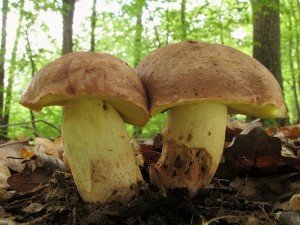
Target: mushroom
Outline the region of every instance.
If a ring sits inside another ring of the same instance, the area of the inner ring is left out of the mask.
[[[62,133],[63,145],[65,153],[80,195],[85,202],[101,202],[113,201],[126,202],[132,198],[143,180],[140,170],[135,160],[133,151],[124,122],[140,126],[145,125],[149,118],[145,91],[139,78],[134,70],[121,60],[111,55],[103,53],[79,52],[73,52],[65,55],[44,66],[33,78],[22,95],[20,102],[23,106],[39,112],[44,106],[57,105],[63,106]]]
[[[164,111],[168,110],[168,115],[163,134],[163,148],[161,156],[157,163],[150,168],[150,181],[161,189],[165,190],[177,188],[187,188],[191,197],[195,197],[201,188],[206,187],[211,182],[220,161],[223,150],[227,117],[227,113],[232,114],[238,113],[267,118],[285,117],[287,113],[280,86],[272,74],[261,64],[251,57],[233,48],[227,46],[193,41],[188,41],[164,46],[154,51],[139,63],[136,70],[141,79],[147,93],[151,116]]]

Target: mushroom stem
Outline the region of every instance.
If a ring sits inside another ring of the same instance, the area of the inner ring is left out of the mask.
[[[224,145],[225,133],[227,118],[227,106],[215,103],[197,103],[195,104],[181,105],[170,109],[165,129],[163,133],[163,149],[161,157],[155,166],[151,167],[150,174],[150,180],[152,184],[156,184],[160,188],[164,190],[178,188],[187,188],[191,197],[195,197],[200,189],[208,185],[215,173],[221,158]]]
[[[142,180],[142,176],[135,160],[134,154],[123,120],[117,111],[105,101],[97,99],[86,99],[82,100],[76,100],[68,101],[64,109],[62,125],[62,134],[64,149],[67,158],[79,193],[85,202],[98,202],[103,203],[114,200],[122,202],[128,201],[135,195],[138,188],[136,185],[140,184]]]

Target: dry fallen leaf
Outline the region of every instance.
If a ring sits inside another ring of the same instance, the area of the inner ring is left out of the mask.
[[[291,198],[289,202],[291,209],[296,210],[300,210],[300,194],[294,194]],[[299,191],[300,193],[300,190]]]
[[[20,150],[20,155],[23,159],[30,160],[35,154],[34,148],[26,148],[23,146]]]
[[[11,175],[9,170],[7,166],[3,164],[5,163],[2,161],[0,161],[0,189],[6,187],[7,185],[7,180]]]
[[[281,138],[285,138],[294,139],[300,138],[300,124],[296,124],[296,125],[285,126],[277,128],[278,127],[267,129],[267,132],[269,135]]]
[[[299,202],[298,198],[294,197],[293,201],[294,205],[291,205],[290,200],[294,193],[300,193],[300,173],[291,173],[293,174],[278,175],[263,177],[249,177],[243,178],[237,177],[230,182],[230,185],[233,189],[238,191],[237,194],[238,197],[244,198],[250,201],[261,202],[267,202],[273,204],[274,208],[279,209],[287,210],[294,209]],[[299,195],[293,195],[298,196]]]
[[[21,159],[20,151],[23,147],[23,145],[24,144],[16,142],[18,143],[11,143],[3,145],[0,148],[0,161],[4,162],[4,166],[5,165],[12,170],[18,172],[22,172],[24,169],[25,165],[21,163],[25,160],[22,157]]]
[[[154,151],[150,150],[147,150],[142,152],[145,164],[148,165],[155,164],[157,162],[161,155],[159,152]]]
[[[43,205],[39,203],[32,203],[30,204],[24,208],[23,207],[22,212],[26,213],[27,214],[33,214],[37,213],[41,211],[45,208],[46,205]]]
[[[279,223],[283,225],[299,225],[300,223],[300,213],[296,211],[283,211],[277,214],[280,214],[278,215],[277,215]]]
[[[281,155],[282,145],[281,140],[276,137],[271,137],[260,127],[254,127],[254,128],[245,132],[246,130],[236,137],[229,147],[225,148],[223,154],[226,163],[220,163],[217,173],[217,177],[230,179],[239,176],[253,175],[256,176],[261,175],[278,174],[300,171],[300,160],[289,157],[284,157]]]
[[[50,140],[46,138],[38,137],[34,139],[35,145],[35,151],[36,153],[45,154],[53,156],[62,160],[63,148],[63,144],[61,138],[62,137],[59,137],[53,141]]]
[[[147,140],[140,143],[140,151],[143,157],[143,158],[145,165],[155,164],[157,162],[161,155],[162,142],[161,135],[158,135],[154,140],[154,141]]]
[[[46,172],[46,171],[40,168],[36,168],[32,173],[30,169],[25,169],[23,172],[13,175],[7,179],[7,182],[11,188],[17,191],[22,192],[32,191],[33,189],[42,184],[48,183],[50,177]]]
[[[225,137],[225,142],[231,142],[233,139],[235,137],[250,126],[250,127],[261,126],[261,124],[258,119],[251,122],[243,122],[239,120],[232,118],[228,118],[227,121]]]

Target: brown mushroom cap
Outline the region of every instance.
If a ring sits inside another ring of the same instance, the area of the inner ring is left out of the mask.
[[[145,125],[150,117],[147,108],[147,100],[145,91],[139,78],[134,70],[123,61],[109,54],[102,53],[82,52],[74,52],[65,55],[44,66],[33,78],[21,96],[20,104],[33,110],[40,111],[44,106],[59,105],[63,106],[66,102],[73,99],[92,98],[100,98],[110,103],[121,115],[125,122],[136,125],[141,126]]]
[[[189,103],[211,102],[227,104],[229,113],[240,113],[265,118],[274,118],[287,116],[287,111],[280,86],[275,78],[263,65],[253,58],[233,48],[218,44],[214,44],[191,41],[168,45],[160,48],[154,51],[140,62],[136,70],[141,79],[147,93],[150,106],[150,114],[154,115],[167,109],[174,106]]]

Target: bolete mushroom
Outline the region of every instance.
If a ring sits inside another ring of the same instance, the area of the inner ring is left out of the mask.
[[[227,114],[241,113],[258,117],[269,118],[285,117],[287,113],[280,86],[273,75],[261,64],[253,58],[233,48],[227,46],[193,41],[188,41],[164,46],[154,51],[139,63],[136,70],[141,79],[147,93],[150,106],[150,114],[152,115],[168,110],[166,126],[163,132],[163,148],[161,156],[157,163],[151,167],[150,174],[151,183],[155,184],[162,189],[187,188],[191,197],[196,196],[200,189],[207,186],[210,182],[218,166],[223,151]]]
[[[65,55],[44,66],[33,78],[22,95],[20,102],[23,106],[39,111],[45,106],[56,105],[63,106],[62,133],[63,145],[76,185],[83,200],[87,202],[99,202],[114,201],[126,202],[134,196],[139,184],[143,180],[138,166],[135,160],[134,155],[125,126],[124,121],[131,124],[142,126],[147,123],[149,116],[145,91],[139,78],[134,70],[123,61],[109,54],[85,52],[73,52]]]

